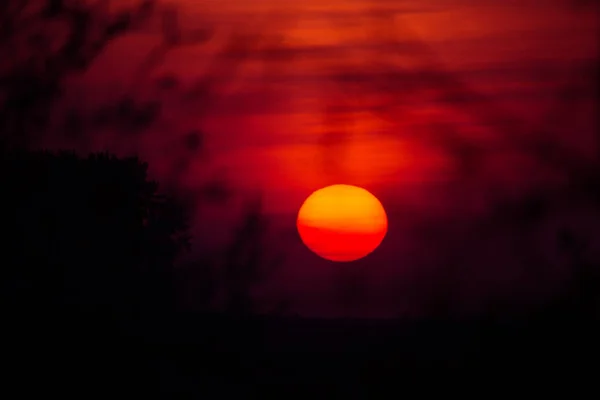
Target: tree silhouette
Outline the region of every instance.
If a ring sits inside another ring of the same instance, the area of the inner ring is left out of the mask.
[[[5,242],[3,258],[3,284],[5,292],[9,294],[10,305],[16,309],[59,311],[65,310],[106,313],[118,317],[134,318],[163,313],[173,306],[173,264],[177,256],[189,243],[186,213],[174,200],[157,192],[157,183],[147,180],[146,165],[135,158],[120,159],[106,154],[93,154],[86,158],[81,158],[72,153],[19,153],[5,154],[2,164],[1,185],[6,191],[5,206],[1,209]]]

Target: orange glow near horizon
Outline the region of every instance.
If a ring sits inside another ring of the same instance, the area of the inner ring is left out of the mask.
[[[338,184],[319,189],[310,195],[305,201],[299,211],[297,221],[297,226],[301,239],[308,248],[318,255],[328,260],[335,261],[353,261],[364,257],[374,251],[381,243],[387,232],[387,218],[384,208],[378,199],[366,190],[355,186]]]

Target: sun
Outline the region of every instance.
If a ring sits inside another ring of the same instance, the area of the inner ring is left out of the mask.
[[[365,189],[351,185],[337,184],[320,189],[312,193],[304,202],[299,211],[297,219],[297,228],[300,236],[305,245],[316,254],[328,260],[335,261],[353,261],[364,257],[374,251],[381,243],[387,232],[387,217],[381,202],[373,195]]]

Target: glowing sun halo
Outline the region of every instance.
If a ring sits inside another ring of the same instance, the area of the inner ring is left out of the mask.
[[[302,240],[307,247],[319,256],[332,261],[353,261],[364,257],[373,251],[379,246],[387,231],[387,218],[384,208],[378,199],[366,190],[355,186],[338,184],[319,189],[310,195],[304,202],[299,211],[297,221],[297,228]]]

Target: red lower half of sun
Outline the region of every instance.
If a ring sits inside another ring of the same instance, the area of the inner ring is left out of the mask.
[[[385,234],[384,232],[376,233],[346,232],[307,226],[306,225],[299,227],[300,235],[305,245],[315,253],[324,258],[333,261],[353,261],[361,258],[367,255],[377,248],[381,242]]]
[[[383,207],[377,198],[363,188],[347,185],[334,185],[318,190],[309,196],[300,209],[297,222],[298,231],[303,242],[308,248],[321,257],[333,261],[352,261],[362,258],[375,250],[381,243],[387,231],[387,218]]]

